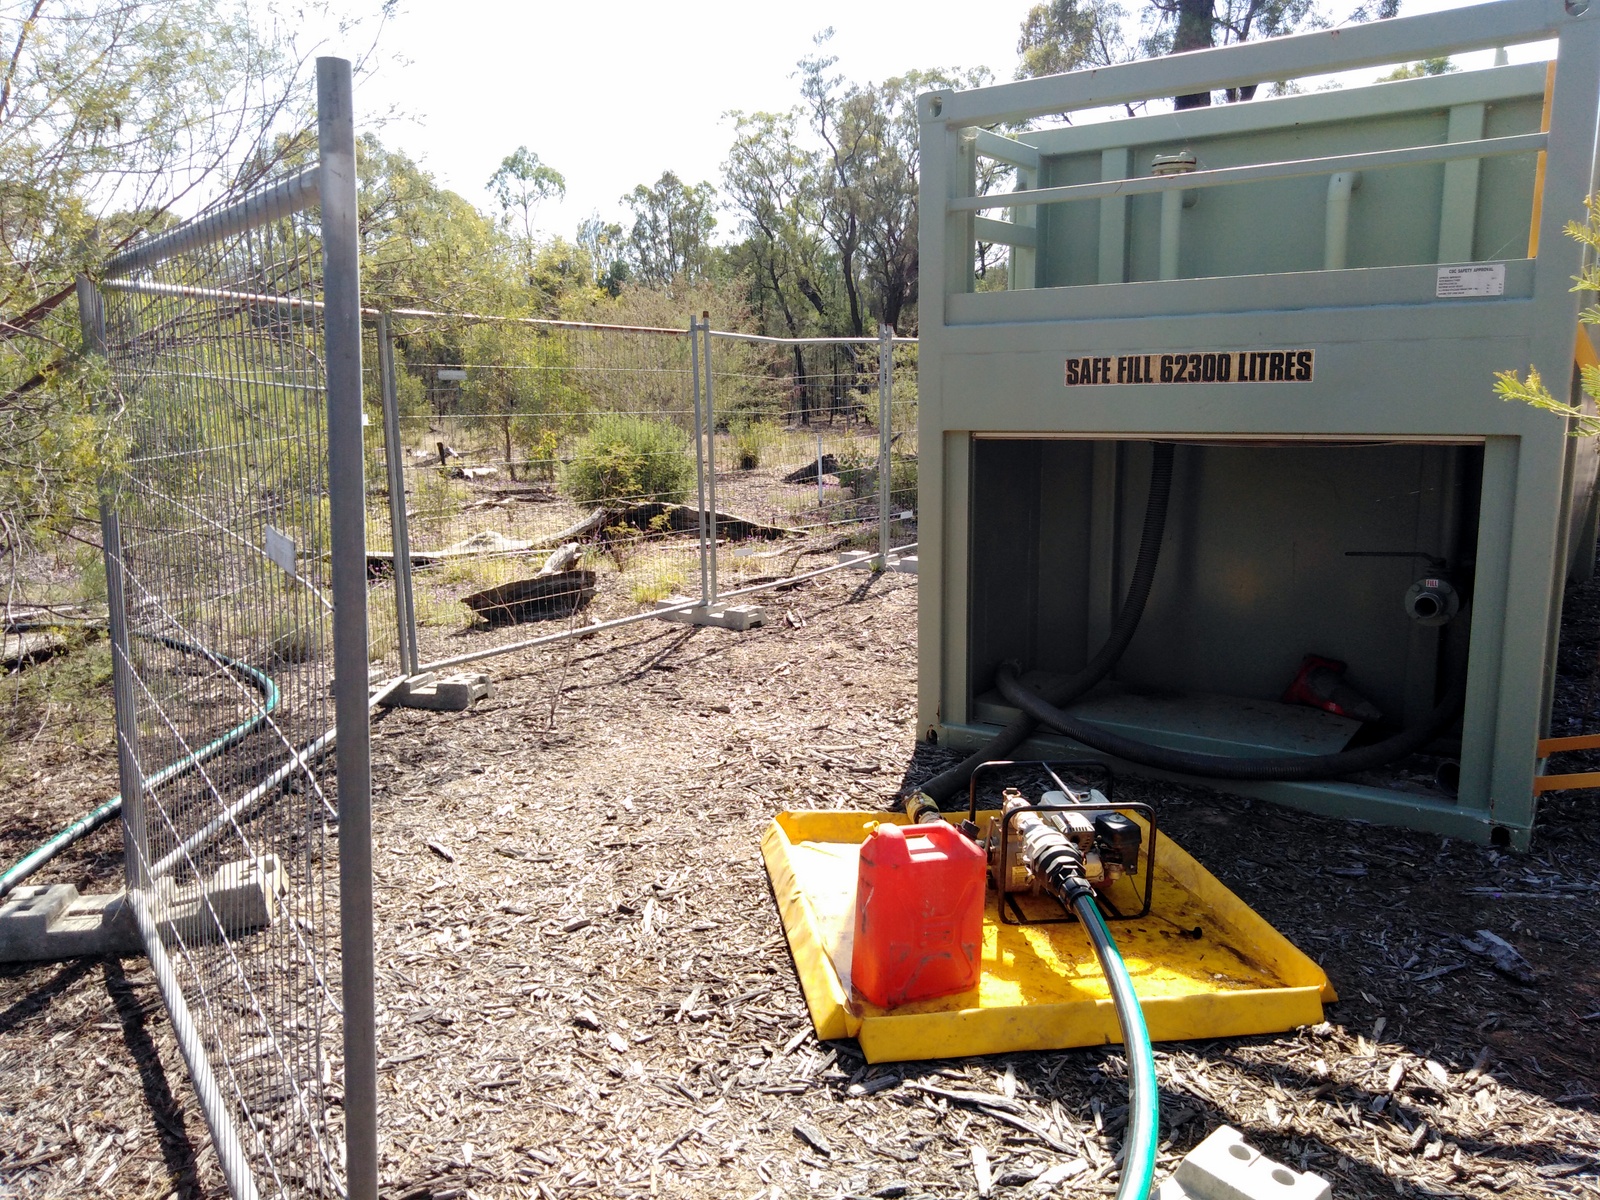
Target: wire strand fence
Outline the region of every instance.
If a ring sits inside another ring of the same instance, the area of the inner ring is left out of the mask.
[[[366,386],[371,578],[391,599],[382,624],[374,617],[374,647],[398,644],[411,672],[450,667],[653,615],[663,606],[697,607],[776,587],[820,570],[877,565],[914,545],[916,478],[915,340],[894,337],[790,340],[713,329],[698,318],[679,330],[400,310],[369,315]]]
[[[105,353],[115,452],[102,500],[129,899],[231,1190],[237,1196],[371,1196],[372,1162],[361,1143],[374,1118],[360,1069],[370,1064],[371,986],[358,980],[362,925],[370,946],[370,891],[350,887],[349,867],[371,852],[356,812],[365,799],[367,671],[336,670],[336,660],[366,662],[365,611],[335,622],[336,596],[351,594],[338,562],[352,507],[338,480],[354,480],[355,518],[360,519],[361,457],[342,448],[339,422],[356,420],[356,395],[339,416],[338,365],[359,350],[337,313],[358,311],[353,269],[353,155],[347,62],[319,61],[319,102],[323,123],[320,164],[107,262],[99,286],[79,285],[87,344]]]

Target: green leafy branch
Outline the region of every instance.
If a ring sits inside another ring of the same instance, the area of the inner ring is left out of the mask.
[[[1579,407],[1557,400],[1544,383],[1538,371],[1531,364],[1524,379],[1515,371],[1496,372],[1494,390],[1502,399],[1520,401],[1571,420],[1570,436],[1581,437],[1600,435],[1600,417]],[[1586,199],[1586,218],[1584,222],[1568,221],[1564,233],[1600,255],[1600,199],[1592,195]],[[1575,277],[1573,291],[1600,295],[1600,260],[1593,260]],[[1600,403],[1600,366],[1580,365],[1581,388],[1588,397]],[[1582,325],[1600,325],[1600,304],[1590,304],[1580,312],[1579,319]]]

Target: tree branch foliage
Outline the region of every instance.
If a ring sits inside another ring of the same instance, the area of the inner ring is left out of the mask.
[[[84,369],[74,361],[79,339],[73,280],[140,235],[169,225],[207,199],[222,204],[279,171],[313,140],[313,51],[297,44],[291,29],[334,21],[329,13],[297,11],[291,21],[271,8],[231,0],[0,0],[0,334],[0,559],[42,534],[61,533],[92,516],[92,481],[103,431]]]
[[[1570,436],[1585,437],[1600,435],[1600,417],[1587,407],[1557,400],[1534,367],[1530,365],[1525,378],[1513,370],[1495,373],[1494,391],[1505,400],[1521,402],[1568,419]],[[1600,294],[1600,265],[1593,256],[1600,251],[1600,197],[1591,196],[1586,199],[1586,217],[1583,223],[1569,220],[1563,232],[1587,248],[1589,261],[1574,281],[1572,291],[1593,295]],[[1581,389],[1590,400],[1600,403],[1600,367],[1583,364],[1580,368]],[[1578,321],[1585,326],[1600,325],[1600,304],[1590,303],[1581,310]]]
[[[1029,78],[1248,41],[1330,26],[1333,18],[1314,0],[1148,0],[1136,15],[1115,0],[1048,0],[1031,8],[1024,19],[1019,45],[1018,78]],[[1397,16],[1400,0],[1363,0],[1341,16],[1345,24]],[[1254,98],[1257,84],[1223,91],[1222,96],[1229,103]],[[1211,95],[1175,97],[1178,109],[1211,104]]]
[[[975,87],[991,81],[989,71],[912,71],[877,84],[853,84],[835,70],[837,58],[820,53],[833,32],[817,37],[818,52],[801,60],[797,74],[802,103],[783,113],[729,113],[736,135],[723,169],[726,196],[746,239],[732,250],[734,262],[749,281],[752,308],[768,328],[793,337],[820,333],[856,336],[872,333],[879,322],[906,333],[914,330],[917,293],[917,94],[942,87]]]

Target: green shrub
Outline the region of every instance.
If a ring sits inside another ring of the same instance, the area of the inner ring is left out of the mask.
[[[694,478],[695,465],[689,437],[669,422],[622,414],[604,414],[597,418],[588,433],[576,441],[573,460],[562,469],[562,489],[578,503],[597,504],[622,499],[640,499],[680,502],[687,497]]]
[[[770,424],[755,417],[742,414],[729,422],[729,444],[734,460],[735,470],[751,470],[759,466],[763,456],[774,440],[774,430]]]
[[[836,449],[834,456],[837,466],[836,476],[841,487],[847,495],[856,498],[875,494],[877,483],[877,445],[850,439]]]
[[[528,453],[528,478],[550,481],[555,480],[558,464],[559,438],[555,430],[543,427],[532,436]]]
[[[898,503],[914,508],[917,502],[918,482],[918,459],[914,456],[893,455],[891,459],[890,472],[891,495]]]

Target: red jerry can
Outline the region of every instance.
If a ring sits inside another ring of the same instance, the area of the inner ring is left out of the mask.
[[[869,834],[860,851],[851,973],[853,986],[876,1007],[891,1008],[908,1002],[969,990],[977,985],[980,971],[986,871],[985,853],[954,826],[942,822],[904,826],[884,822]]]

